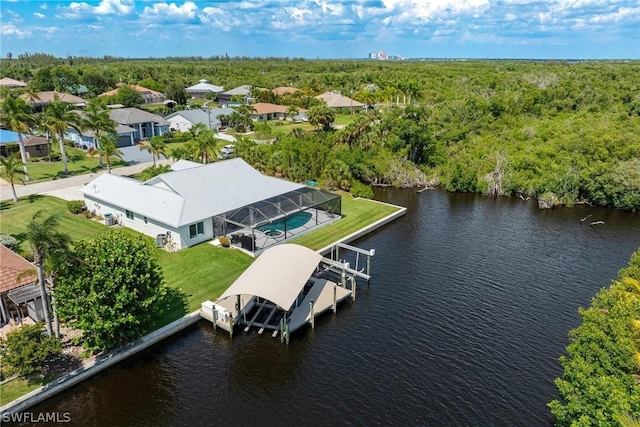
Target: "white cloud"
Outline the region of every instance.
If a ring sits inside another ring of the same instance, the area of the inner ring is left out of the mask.
[[[39,8],[44,10],[48,9],[48,5],[47,3],[43,3],[39,6],[41,7]]]
[[[517,18],[517,16],[515,14],[511,13],[507,13],[505,16],[505,20],[510,21],[516,20]]]
[[[131,13],[135,8],[133,0],[102,0],[98,6],[94,8],[94,13],[102,15],[127,15]]]
[[[142,13],[143,18],[152,20],[171,21],[193,21],[197,19],[199,8],[193,1],[187,1],[180,6],[175,3],[156,3],[151,7],[145,7]]]
[[[17,27],[13,23],[4,24],[0,25],[0,34],[4,36],[15,36],[19,38],[23,38],[30,37],[32,34],[30,30],[23,30]]]
[[[33,15],[38,18],[41,19],[45,18],[45,15],[41,13],[35,12],[34,11]]]

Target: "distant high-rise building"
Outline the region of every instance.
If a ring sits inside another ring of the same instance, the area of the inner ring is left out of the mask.
[[[368,54],[368,58],[374,60],[401,60],[405,59],[402,56],[398,55],[391,55],[387,54],[387,52],[383,50],[381,50],[377,52],[373,52]]]

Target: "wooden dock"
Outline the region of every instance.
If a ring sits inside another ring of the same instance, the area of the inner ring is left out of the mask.
[[[310,322],[313,328],[315,317],[330,309],[335,312],[338,303],[352,295],[352,291],[339,286],[335,283],[326,279],[310,278],[313,285],[299,306],[294,309],[289,319],[289,331],[290,333]]]

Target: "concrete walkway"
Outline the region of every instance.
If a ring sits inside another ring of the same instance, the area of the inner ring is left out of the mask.
[[[78,190],[99,175],[106,173],[106,169],[97,173],[80,175],[50,181],[38,182],[26,185],[16,185],[15,188],[18,197],[40,194],[51,195],[62,198],[66,200],[82,200],[81,194]],[[149,163],[139,163],[134,165],[112,169],[111,173],[115,175],[133,175],[153,165],[150,161]],[[7,183],[3,181],[0,185],[0,200],[12,200],[11,186]],[[158,165],[173,164],[172,160],[164,159],[157,162]],[[64,198],[59,195],[66,195]]]

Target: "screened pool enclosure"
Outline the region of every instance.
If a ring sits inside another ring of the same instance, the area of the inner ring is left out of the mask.
[[[341,196],[336,194],[309,188],[304,187],[236,209],[214,217],[215,236],[228,236],[232,245],[253,253],[260,252],[269,247],[306,233],[317,227],[335,221],[341,217]]]

